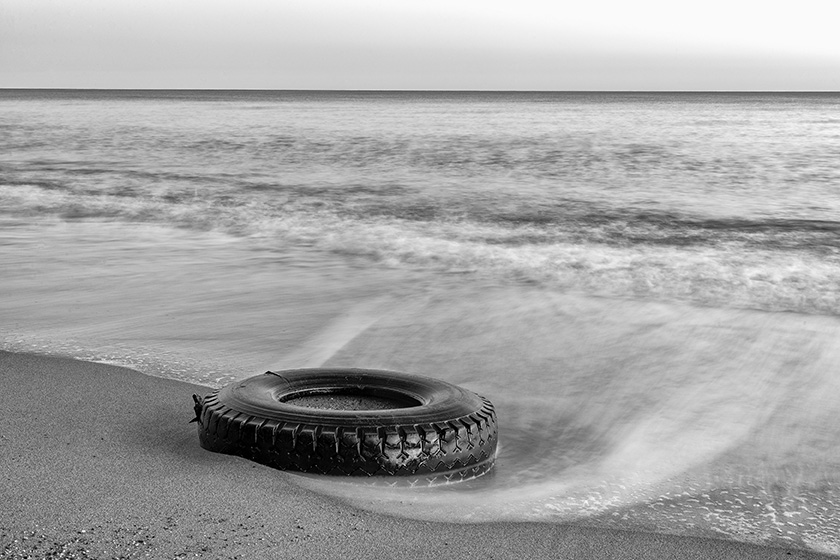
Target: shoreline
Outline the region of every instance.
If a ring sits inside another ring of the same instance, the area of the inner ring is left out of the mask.
[[[0,517],[0,554],[5,558],[48,557],[62,553],[77,558],[123,557],[128,558],[365,558],[398,554],[408,558],[440,554],[448,558],[762,558],[833,558],[816,552],[758,546],[730,541],[537,522],[505,522],[462,524],[410,520],[361,510],[301,487],[287,474],[239,458],[210,453],[200,448],[191,420],[191,393],[206,391],[206,387],[146,375],[121,367],[39,355],[0,352],[0,407],[7,412],[6,428],[0,435],[4,458],[0,464],[4,509]]]

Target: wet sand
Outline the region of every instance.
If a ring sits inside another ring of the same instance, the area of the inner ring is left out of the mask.
[[[0,407],[6,415],[0,437],[0,498],[4,503],[0,519],[0,558],[59,557],[86,558],[367,558],[375,557],[506,558],[824,558],[820,554],[710,539],[582,527],[577,525],[519,522],[464,524],[409,520],[362,511],[298,486],[293,476],[239,458],[212,454],[200,448],[192,423],[191,393],[206,393],[206,387],[143,375],[135,371],[99,364],[34,355],[0,353]]]

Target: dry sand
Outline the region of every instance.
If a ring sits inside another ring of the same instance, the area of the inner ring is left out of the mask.
[[[91,363],[33,355],[0,353],[0,408],[6,416],[0,435],[0,500],[0,556],[4,558],[388,558],[647,558],[821,558],[819,554],[714,540],[539,523],[493,523],[467,525],[406,520],[358,510],[298,487],[293,476],[238,458],[209,453],[199,447],[192,418],[191,393],[206,393],[205,387],[143,375],[132,370]]]

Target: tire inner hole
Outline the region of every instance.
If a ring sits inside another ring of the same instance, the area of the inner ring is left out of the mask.
[[[387,410],[414,407],[422,405],[420,401],[406,394],[391,390],[379,388],[361,387],[343,387],[339,388],[320,388],[301,391],[283,397],[280,401],[290,405],[308,408],[327,410]]]

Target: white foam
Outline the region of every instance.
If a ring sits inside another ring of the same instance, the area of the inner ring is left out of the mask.
[[[138,198],[48,190],[33,186],[0,187],[0,196],[11,210],[21,213],[58,214],[67,217],[149,221],[204,230],[211,229],[247,237],[264,246],[286,247],[290,244],[374,260],[378,265],[462,272],[520,282],[525,281],[589,294],[616,297],[641,297],[669,301],[687,301],[704,305],[840,314],[840,254],[816,254],[807,251],[760,248],[736,243],[678,247],[640,243],[618,246],[569,238],[548,226],[542,229],[532,224],[517,226],[460,221],[413,221],[384,216],[362,218],[341,213],[340,209],[316,210],[299,201],[287,204],[243,197],[237,199],[187,198],[172,204],[156,197]]]

